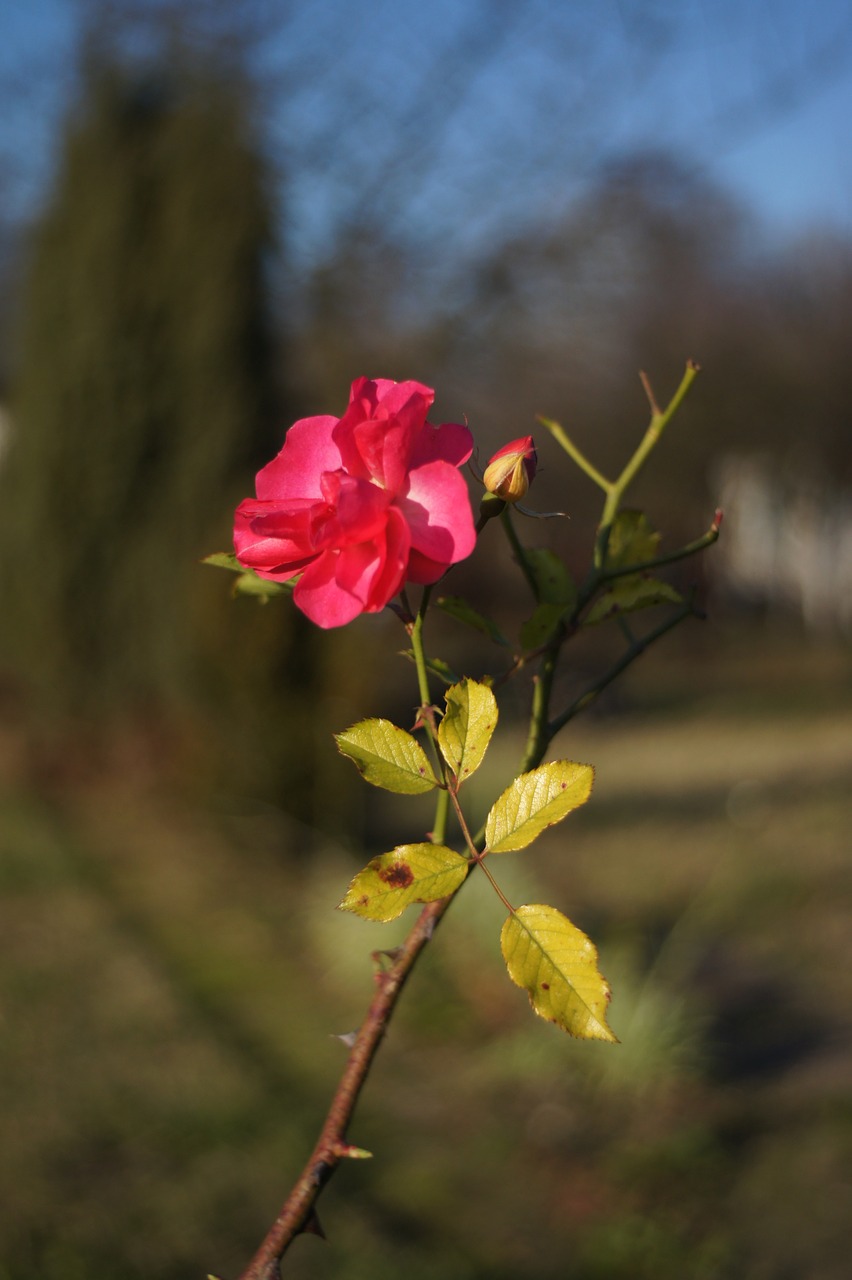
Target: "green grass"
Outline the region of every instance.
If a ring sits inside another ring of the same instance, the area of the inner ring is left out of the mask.
[[[324,1195],[320,1212],[330,1243],[303,1237],[288,1256],[286,1276],[324,1280],[486,1278],[840,1280],[848,1274],[852,1204],[852,980],[848,958],[852,893],[852,711],[846,697],[805,699],[776,679],[752,690],[747,708],[714,696],[711,682],[678,703],[653,694],[657,672],[650,668],[647,701],[637,714],[576,723],[557,745],[558,753],[596,763],[593,800],[531,851],[501,860],[499,872],[513,900],[552,901],[599,941],[602,968],[613,983],[617,1047],[575,1043],[536,1019],[501,967],[498,938],[503,908],[475,881],[447,918],[405,997],[350,1134],[376,1158],[345,1167]],[[0,827],[1,1033],[5,1104],[0,1121],[0,1280],[174,1280],[240,1271],[307,1154],[344,1055],[333,1035],[356,1027],[371,992],[370,949],[395,944],[407,925],[371,926],[333,912],[357,863],[266,809],[207,810],[116,778],[47,801],[6,771]],[[288,856],[310,839],[317,846],[309,859]]]

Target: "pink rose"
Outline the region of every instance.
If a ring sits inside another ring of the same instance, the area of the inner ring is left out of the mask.
[[[234,538],[237,560],[266,579],[284,581],[300,575],[294,589],[294,602],[311,620],[324,629],[346,624],[363,612],[380,611],[407,582],[435,583],[450,566],[468,556],[474,548],[475,532],[466,483],[458,470],[472,452],[471,432],[459,423],[434,426],[425,420],[435,392],[420,383],[361,378],[352,384],[349,405],[343,417],[320,416],[299,420],[288,430],[281,452],[256,475],[257,499],[245,499],[236,510]]]

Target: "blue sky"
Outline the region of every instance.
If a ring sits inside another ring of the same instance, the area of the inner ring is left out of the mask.
[[[814,226],[852,234],[852,6],[848,0],[750,0],[434,0],[428,9],[417,0],[316,0],[292,8],[279,35],[264,47],[264,62],[287,90],[268,123],[285,166],[295,178],[290,202],[291,226],[309,245],[360,182],[415,227],[428,224],[440,238],[462,219],[470,237],[489,237],[534,211],[558,210],[579,194],[600,163],[634,147],[671,147],[750,206],[776,236],[793,237]],[[69,0],[7,0],[0,51],[0,177],[7,206],[15,213],[35,206],[48,181],[72,69],[77,6]],[[410,138],[406,156],[398,154],[401,136]]]

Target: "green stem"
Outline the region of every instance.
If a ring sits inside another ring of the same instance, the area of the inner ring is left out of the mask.
[[[680,548],[645,561],[604,570],[601,577],[601,581],[609,581],[622,576],[643,572],[690,557],[715,543],[718,539],[720,531],[719,518],[718,514],[709,530],[698,538]]]
[[[523,572],[529,586],[537,603],[539,599],[539,588],[527,557],[525,549],[519,539],[511,515],[511,508],[507,505],[500,514],[501,521],[516,560]]]
[[[562,427],[556,422],[540,415],[536,419],[541,422],[583,472],[607,494],[612,489],[612,483],[603,476],[585,456],[573,442]]]
[[[688,361],[680,385],[665,410],[661,410],[652,402],[652,415],[650,423],[642,440],[633,455],[624,468],[612,488],[607,505],[612,507],[610,514],[613,517],[627,489],[639,473],[650,454],[657,444],[667,426],[678,410],[699,370],[699,366],[693,361]],[[605,506],[604,523],[606,523],[607,510]]]
[[[431,594],[431,586],[425,586],[422,596],[420,606],[411,629],[411,643],[417,674],[421,707],[428,708],[431,704],[431,694],[429,686],[427,662],[423,642],[423,626]],[[432,841],[437,844],[445,843],[449,810],[449,798],[447,790],[443,789],[437,792],[434,820],[431,835]],[[423,720],[440,775],[446,781],[445,765],[435,738],[432,722],[428,715],[424,715]]]
[[[656,628],[645,636],[635,640],[616,663],[597,681],[582,694],[562,713],[546,726],[543,751],[552,739],[565,725],[599,696],[602,691],[653,644],[689,616],[699,616],[691,599]]]

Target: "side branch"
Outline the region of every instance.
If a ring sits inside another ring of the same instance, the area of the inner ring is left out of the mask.
[[[348,1125],[397,1001],[419,955],[430,939],[452,900],[448,898],[426,905],[389,967],[376,974],[377,989],[351,1050],[315,1148],[280,1212],[250,1264],[241,1275],[240,1280],[278,1280],[280,1261],[293,1239],[303,1231],[316,1229],[316,1204],[322,1190],[342,1161],[357,1153],[347,1142],[346,1135]]]

